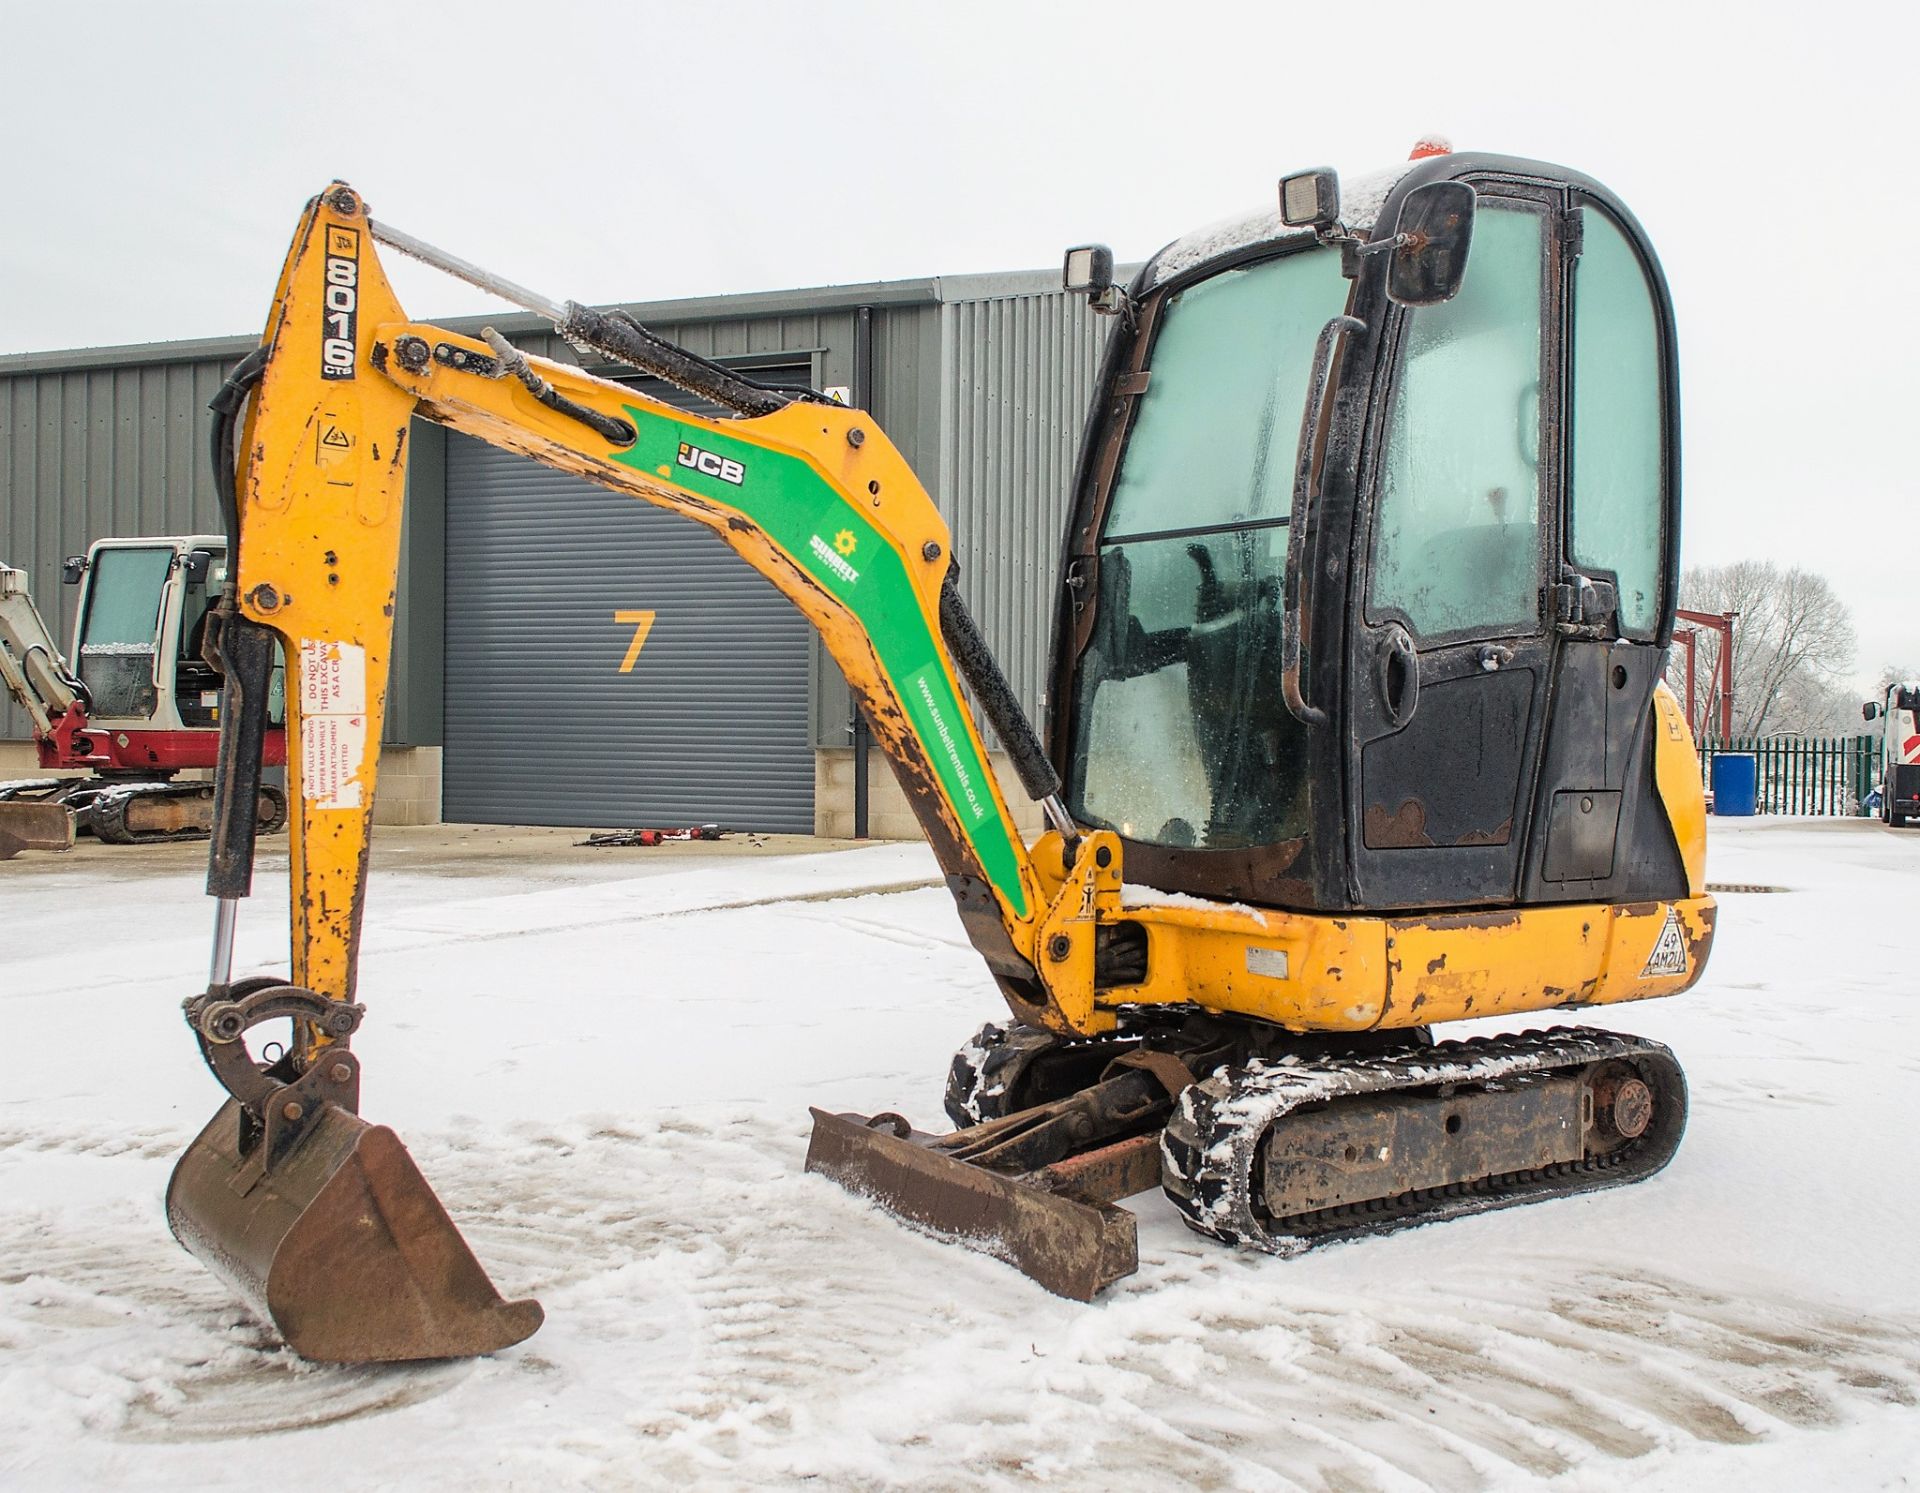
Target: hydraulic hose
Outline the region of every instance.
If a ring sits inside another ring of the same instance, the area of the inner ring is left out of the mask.
[[[1047,817],[1071,847],[1080,835],[1060,796],[1062,786],[1056,770],[959,593],[956,567],[950,567],[943,583],[940,604],[941,633],[964,681],[1000,738],[1029,797],[1042,805]]]
[[[231,578],[238,575],[240,529],[236,488],[237,464],[234,447],[234,434],[240,412],[247,398],[263,377],[269,354],[267,348],[263,346],[254,349],[235,366],[208,406],[215,416],[211,432],[212,466],[228,544],[228,573]]]
[[[526,356],[489,325],[482,330],[482,337],[492,349],[500,364],[502,376],[514,376],[543,405],[588,426],[616,447],[630,446],[636,438],[635,428],[626,421],[605,415],[564,396],[534,370]]]
[[[649,374],[745,417],[769,414],[791,402],[794,396],[745,378],[721,365],[663,340],[624,312],[606,313],[568,301],[565,318],[556,325],[559,333],[577,348],[588,349]]]

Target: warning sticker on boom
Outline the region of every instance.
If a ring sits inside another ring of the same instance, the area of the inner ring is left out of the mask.
[[[359,809],[362,805],[361,771],[365,761],[367,736],[365,648],[346,642],[302,639],[299,650],[298,679],[301,787],[304,799],[319,809]]]
[[[1677,909],[1669,906],[1662,930],[1642,973],[1642,977],[1685,975],[1688,969],[1684,932]]]

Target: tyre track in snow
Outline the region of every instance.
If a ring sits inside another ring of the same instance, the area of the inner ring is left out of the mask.
[[[1387,1285],[1363,1302],[1298,1287],[1283,1264],[1204,1248],[1155,1259],[1107,1303],[1088,1309],[1053,1300],[994,1263],[922,1240],[821,1183],[793,1176],[801,1141],[749,1120],[711,1124],[682,1118],[654,1129],[606,1128],[565,1141],[570,1168],[600,1178],[587,1211],[680,1253],[690,1339],[683,1380],[624,1418],[666,1477],[739,1476],[743,1485],[816,1477],[837,1486],[962,1486],[1103,1468],[1109,1487],[1164,1487],[1175,1481],[1324,1488],[1422,1486],[1476,1490],[1514,1475],[1547,1476],[1695,1442],[1737,1445],[1844,1421],[1852,1406],[1920,1401],[1920,1351],[1910,1324],[1888,1323],[1554,1255],[1493,1264],[1515,1283],[1491,1292],[1480,1275],[1458,1284]],[[566,1275],[587,1310],[601,1284],[576,1258]],[[548,1247],[571,1227],[563,1212],[543,1215]]]
[[[321,1426],[418,1403],[446,1392],[471,1372],[468,1364],[430,1364],[389,1369],[310,1366],[291,1354],[212,1277],[173,1243],[155,1207],[124,1203],[74,1217],[54,1211],[0,1213],[0,1374],[30,1359],[36,1371],[0,1404],[0,1445],[25,1443],[28,1425],[42,1429],[45,1416],[69,1421],[76,1432],[139,1442],[215,1442]]]
[[[127,1128],[66,1126],[55,1130],[28,1126],[0,1124],[0,1160],[9,1152],[150,1160],[177,1155],[190,1137],[171,1125]]]
[[[1473,1268],[1410,1283],[1383,1275],[1361,1293],[1315,1285],[1311,1273],[1149,1228],[1141,1273],[1091,1309],[1050,1298],[997,1263],[916,1237],[823,1181],[798,1174],[804,1134],[749,1112],[705,1111],[416,1136],[414,1152],[504,1291],[540,1295],[550,1323],[523,1347],[475,1364],[349,1369],[301,1365],[166,1237],[156,1202],[129,1199],[78,1209],[0,1210],[0,1374],[20,1370],[0,1422],[65,1416],[79,1432],[160,1452],[219,1442],[237,1479],[263,1474],[329,1425],[385,1423],[377,1463],[328,1442],[341,1475],[450,1481],[461,1467],[619,1486],[1013,1486],[1041,1478],[1120,1489],[1178,1486],[1467,1490],[1612,1466],[1688,1445],[1741,1445],[1845,1422],[1868,1407],[1920,1403],[1916,1327],[1559,1253],[1532,1255],[1495,1248]],[[39,1156],[125,1157],[102,1132],[0,1137]]]

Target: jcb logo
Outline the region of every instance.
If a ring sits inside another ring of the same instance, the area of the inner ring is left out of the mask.
[[[740,485],[744,478],[744,467],[739,461],[727,458],[683,442],[679,444],[677,459],[679,465],[734,485]]]
[[[322,344],[322,377],[329,379],[352,379],[355,375],[359,234],[357,230],[330,225],[326,231],[324,336]]]

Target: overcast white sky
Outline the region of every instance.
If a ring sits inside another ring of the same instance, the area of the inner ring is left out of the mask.
[[[1398,159],[1421,133],[1582,168],[1619,191],[1650,229],[1671,278],[1681,330],[1688,563],[1766,556],[1824,571],[1849,599],[1859,630],[1862,681],[1892,662],[1920,671],[1920,529],[1910,451],[1918,386],[1913,262],[1920,233],[1913,168],[1920,21],[1911,2],[1694,4],[1691,0],[1202,4],[833,3],[425,4],[0,0],[0,102],[11,187],[0,247],[0,352],[226,335],[258,328],[300,206],[334,175],[357,186],[385,219],[554,296],[604,302],[1055,265],[1065,244],[1100,239],[1135,260],[1192,226],[1269,201],[1283,171],[1329,163],[1352,175]],[[482,310],[478,296],[409,265],[393,277],[413,313],[428,317]]]

